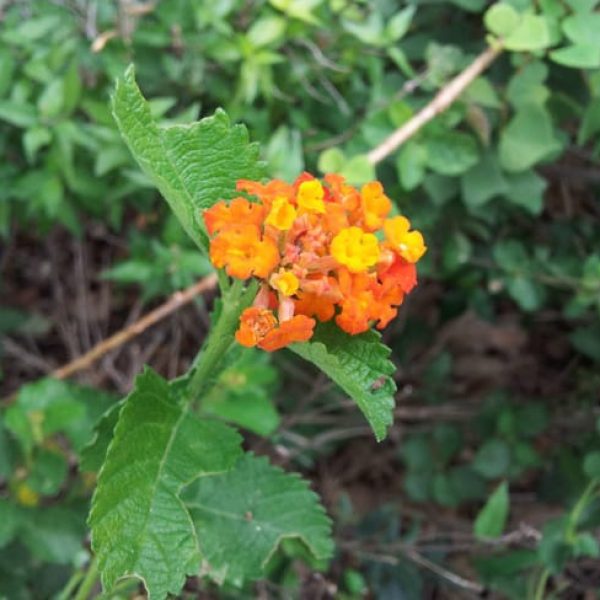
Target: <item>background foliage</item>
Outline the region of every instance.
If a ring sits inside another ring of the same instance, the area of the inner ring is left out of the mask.
[[[593,0],[516,0],[492,7],[482,0],[402,4],[388,0],[163,1],[150,5],[76,0],[60,2],[9,2],[0,7],[0,108],[2,277],[3,389],[20,393],[3,407],[0,428],[0,594],[10,598],[66,598],[81,579],[89,553],[85,521],[94,480],[117,417],[115,408],[95,426],[103,412],[132,389],[132,378],[145,361],[167,376],[183,373],[209,322],[202,303],[129,353],[105,362],[81,385],[39,378],[165,296],[209,272],[210,266],[181,230],[131,156],[110,113],[109,94],[130,61],[155,118],[163,124],[190,122],[223,106],[232,120],[246,123],[271,175],[291,179],[302,170],[343,172],[357,184],[376,176],[364,155],[405,122],[483,49],[487,35],[504,36],[509,50],[446,111],[381,164],[376,173],[398,205],[424,233],[430,248],[420,272],[422,285],[384,336],[396,365],[396,423],[387,442],[377,446],[362,418],[339,391],[288,352],[271,357],[256,352],[233,357],[204,410],[241,426],[249,448],[309,477],[334,520],[337,553],[330,566],[316,562],[302,545],[288,539],[267,564],[267,583],[230,582],[221,595],[253,595],[258,588],[274,596],[339,592],[340,597],[468,597],[484,587],[499,598],[544,597],[545,592],[568,598],[599,589],[600,433],[597,397],[600,352],[600,213],[597,200],[600,117],[600,19]],[[201,514],[208,491],[198,484],[185,492]],[[186,594],[209,593],[212,583],[189,580]],[[116,594],[126,598],[137,586],[126,582]],[[268,471],[261,458],[247,468]]]

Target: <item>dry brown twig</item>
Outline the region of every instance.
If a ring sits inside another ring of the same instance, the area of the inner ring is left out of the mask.
[[[425,125],[435,117],[443,112],[452,105],[471,83],[498,57],[502,50],[500,43],[489,47],[478,56],[469,66],[442,88],[438,94],[420,111],[416,115],[395,131],[380,144],[367,154],[368,161],[373,165],[378,164],[419,131]]]
[[[131,340],[159,321],[163,319],[191,301],[200,294],[214,288],[217,282],[216,274],[211,274],[184,290],[176,292],[164,303],[137,321],[104,340],[75,360],[52,372],[51,376],[58,379],[64,379],[91,366],[95,361],[110,351]]]

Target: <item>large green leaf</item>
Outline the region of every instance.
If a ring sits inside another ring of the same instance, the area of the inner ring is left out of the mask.
[[[388,426],[392,424],[393,419],[394,397],[396,386],[394,380],[389,376],[396,370],[388,358],[391,351],[380,341],[380,335],[373,331],[354,336],[344,333],[334,324],[330,322],[318,325],[311,341],[289,346],[293,351],[305,359],[315,364],[356,401],[372,428],[378,441],[385,438]]]
[[[118,81],[113,99],[113,113],[120,130],[133,155],[144,171],[159,189],[190,236],[201,247],[206,247],[206,240],[201,221],[201,211],[221,199],[230,199],[236,195],[235,186],[238,179],[260,179],[264,174],[264,164],[258,161],[258,145],[249,143],[247,129],[241,125],[231,125],[225,111],[217,110],[214,115],[188,125],[173,125],[160,128],[151,115],[150,108],[137,86],[133,67],[129,67],[123,77]]]
[[[196,529],[201,550],[211,576],[218,581],[227,580],[239,586],[244,580],[260,578],[263,574],[263,567],[284,538],[299,538],[317,559],[328,559],[333,551],[330,522],[315,493],[310,490],[307,483],[296,474],[289,474],[269,464],[266,458],[247,454],[237,464],[235,468],[221,475],[199,478],[182,493],[182,498],[189,509]]]
[[[104,587],[110,589],[118,578],[130,575],[142,579],[151,598],[163,598],[169,593],[177,594],[183,585],[186,574],[196,572],[200,557],[190,516],[178,497],[180,489],[195,478],[229,469],[240,455],[240,436],[222,423],[201,420],[178,405],[167,382],[149,369],[136,379],[136,385],[122,409],[93,500],[90,522],[92,530],[92,546],[98,557]]]

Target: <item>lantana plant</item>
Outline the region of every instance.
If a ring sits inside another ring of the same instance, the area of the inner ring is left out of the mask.
[[[187,576],[202,576],[236,585],[261,577],[266,564],[284,538],[298,538],[323,566],[333,553],[330,520],[305,481],[270,464],[266,458],[242,452],[240,435],[230,424],[214,419],[202,409],[203,399],[215,391],[230,354],[254,346],[269,353],[286,347],[324,371],[357,403],[380,441],[392,421],[395,387],[389,353],[374,328],[383,329],[396,315],[398,308],[417,282],[415,265],[426,250],[423,238],[403,215],[392,216],[393,206],[380,183],[371,182],[356,190],[339,175],[327,174],[322,181],[305,172],[292,183],[266,179],[265,168],[243,125],[232,126],[223,110],[190,126],[157,127],[130,68],[118,83],[113,101],[114,115],[125,140],[146,175],[155,183],[190,236],[209,257],[217,270],[221,293],[210,331],[189,372],[170,383],[148,368],[139,375],[130,396],[106,414],[88,451],[88,459],[102,463],[90,515],[92,547],[96,557],[90,573],[98,569],[105,589],[110,590],[120,578],[131,576],[141,579],[151,599],[179,593]]]

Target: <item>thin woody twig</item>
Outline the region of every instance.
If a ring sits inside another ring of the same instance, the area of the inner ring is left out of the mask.
[[[468,67],[442,88],[432,101],[428,104],[411,119],[394,132],[380,144],[369,152],[367,156],[369,162],[373,165],[378,164],[414,135],[425,125],[436,116],[446,110],[483,71],[498,57],[502,50],[500,43],[489,47],[476,58]]]
[[[193,285],[182,291],[174,293],[169,300],[134,323],[101,342],[81,356],[60,368],[53,371],[50,375],[58,379],[65,379],[77,372],[86,369],[102,356],[144,332],[148,328],[177,310],[183,305],[188,303],[200,294],[216,286],[217,278],[215,274],[211,274]]]

